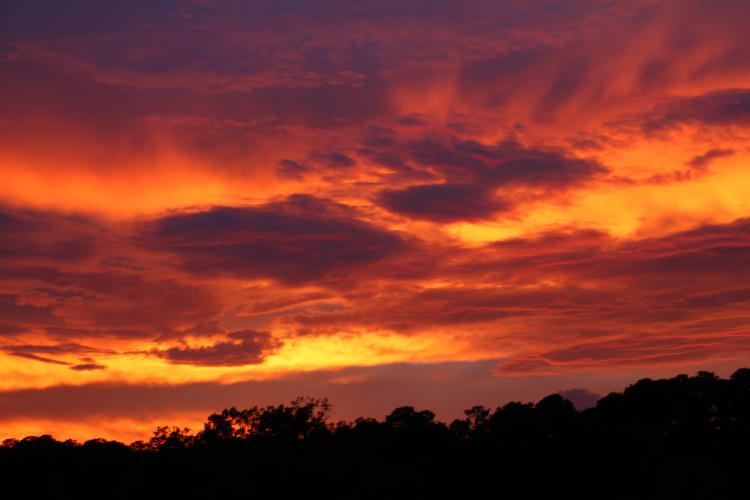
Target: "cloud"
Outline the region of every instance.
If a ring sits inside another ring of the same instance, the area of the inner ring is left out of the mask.
[[[363,296],[349,307],[339,311],[309,311],[288,315],[282,321],[292,326],[297,334],[304,335],[322,334],[327,335],[362,327],[372,330],[394,331],[401,334],[414,335],[437,328],[448,330],[463,331],[468,328],[486,330],[481,325],[495,325],[495,329],[504,321],[515,319],[522,320],[534,317],[547,319],[556,318],[562,310],[571,315],[584,316],[589,309],[598,307],[602,302],[612,298],[612,294],[605,291],[590,291],[572,285],[563,287],[538,287],[528,288],[509,285],[503,286],[487,283],[482,286],[448,286],[421,288],[415,286],[408,289],[381,289],[372,295]],[[486,344],[488,351],[493,347]]]
[[[82,363],[71,366],[70,369],[76,371],[90,371],[103,370],[107,368],[105,365],[97,363],[93,360],[89,358],[85,358]]]
[[[220,313],[222,306],[220,300],[209,287],[176,279],[121,272],[104,272],[70,276],[72,283],[84,289],[96,293],[99,300],[88,305],[84,313],[96,326],[110,329],[131,328],[145,329],[152,335],[159,331],[166,333],[178,325],[199,322],[211,319]]]
[[[24,333],[28,330],[23,326],[11,325],[0,323],[0,335],[15,335]]]
[[[175,335],[179,327],[206,322],[215,318],[221,311],[222,305],[215,293],[209,287],[181,280],[155,276],[151,273],[135,273],[128,271],[104,271],[64,272],[57,269],[41,269],[38,274],[20,266],[16,270],[25,281],[34,280],[53,286],[42,287],[60,291],[74,291],[65,299],[57,299],[54,305],[37,306],[23,303],[20,294],[13,294],[0,297],[0,311],[5,311],[7,320],[13,320],[20,325],[42,327],[50,337],[68,341],[79,338],[152,338]],[[49,297],[49,290],[44,290],[43,295]]]
[[[71,217],[52,213],[11,211],[0,206],[0,231],[4,236],[0,242],[0,254],[5,260],[35,257],[41,259],[69,262],[81,261],[95,255],[103,233],[94,223],[83,218]]]
[[[5,8],[1,27],[20,55],[75,70],[91,78],[120,85],[176,89],[193,88],[217,92],[262,87],[291,87],[314,88],[327,84],[358,85],[373,75],[398,68],[406,62],[436,63],[456,60],[467,50],[483,55],[515,45],[536,46],[539,41],[525,30],[518,33],[513,28],[522,23],[532,33],[553,31],[561,38],[569,38],[564,28],[581,27],[607,12],[626,14],[639,6],[578,5],[570,4],[550,9],[505,2],[489,5],[475,0],[463,10],[450,3],[440,5],[419,1],[407,5],[391,0],[372,5],[366,3],[305,5],[291,1],[249,6],[235,1],[201,5],[171,0],[157,6],[139,2],[129,10],[85,1],[80,9],[62,9],[54,2],[40,2],[43,7],[32,8],[20,2],[12,2]],[[427,37],[414,37],[411,29],[416,19]],[[120,55],[116,60],[105,60],[104,56],[113,53]],[[271,38],[281,28],[287,36]],[[149,29],[153,24],[162,27],[157,31]]]
[[[302,179],[305,175],[311,171],[311,168],[286,158],[279,161],[276,170],[277,175],[284,178],[297,179]]]
[[[608,169],[595,161],[568,157],[562,151],[528,149],[516,143],[506,141],[491,145],[468,141],[426,139],[403,146],[405,152],[417,165],[436,172],[445,179],[441,184],[424,184],[395,189],[385,189],[378,194],[377,202],[387,210],[413,218],[443,222],[472,221],[489,219],[499,213],[511,210],[521,203],[532,200],[541,193],[548,196],[583,185],[596,177],[607,173]]]
[[[736,151],[731,149],[711,149],[702,154],[694,157],[688,162],[689,167],[699,170],[706,170],[710,164],[712,162],[716,159],[734,155]]]
[[[607,169],[596,161],[576,158],[567,156],[564,151],[527,148],[513,141],[501,141],[494,144],[486,144],[471,140],[457,140],[453,137],[445,140],[428,139],[408,144],[406,148],[410,157],[421,166],[434,168],[449,180],[456,182],[462,179],[466,182],[487,183],[494,187],[519,186],[559,189],[584,183],[596,175],[606,173]]]
[[[745,127],[750,126],[750,89],[721,89],[696,96],[676,98],[665,104],[657,106],[643,117],[643,131],[648,135],[661,133],[687,125],[695,124],[711,126],[734,126]]]
[[[0,347],[1,350],[15,352],[33,353],[54,354],[82,354],[93,353],[97,354],[104,353],[112,354],[115,351],[91,347],[75,343],[63,343],[61,344],[35,345],[23,344],[11,344]]]
[[[135,257],[111,253],[115,252],[129,254],[133,250],[123,229],[115,231],[90,217],[59,213],[12,209],[0,207],[0,228],[5,236],[0,241],[0,316],[2,320],[1,335],[21,337],[30,331],[61,340],[70,348],[78,338],[107,337],[152,338],[175,333],[178,327],[212,320],[221,312],[221,305],[210,288],[167,275],[154,268],[142,252]],[[42,346],[25,345],[27,354],[42,353]]]
[[[728,359],[735,360],[750,351],[750,334],[740,332],[733,334],[717,334],[670,336],[666,335],[638,336],[609,340],[582,343],[541,353],[521,356],[499,363],[492,371],[499,376],[539,373],[554,374],[568,368],[581,368],[625,366],[674,366],[689,362],[705,362],[710,359]]]
[[[453,184],[435,184],[419,185],[397,190],[384,190],[379,194],[378,201],[383,207],[392,212],[416,219],[422,219],[446,223],[479,220],[490,218],[497,213],[511,208],[510,204],[494,196],[490,189],[485,186]]]
[[[156,351],[153,353],[173,364],[185,364],[197,366],[238,366],[262,363],[266,356],[274,353],[282,344],[281,340],[276,339],[268,332],[261,332],[249,330],[231,332],[227,336],[229,341],[221,341],[212,345],[193,348],[189,347],[174,347],[164,350]]]
[[[113,350],[93,348],[83,345],[72,343],[64,343],[66,344],[38,345],[10,344],[0,347],[0,350],[4,351],[13,356],[20,357],[52,364],[65,365],[76,371],[105,369],[106,366],[98,364],[90,357],[81,358],[82,364],[74,364],[70,362],[48,357],[48,355],[52,355],[63,356],[71,354],[116,354]],[[46,355],[41,357],[39,353]]]
[[[69,365],[70,363],[65,362],[46,357],[40,356],[27,352],[19,352],[11,351],[7,353],[13,356],[25,358],[46,363],[64,365]]]
[[[313,156],[314,159],[323,164],[328,168],[335,170],[355,167],[357,164],[356,160],[342,153],[336,152],[338,153],[324,154],[317,154]]]
[[[408,335],[441,335],[448,338],[471,336],[469,353],[497,354],[519,351],[498,365],[497,374],[548,374],[587,368],[605,370],[613,366],[640,366],[675,364],[713,359],[744,358],[750,350],[746,335],[750,317],[746,312],[750,299],[746,283],[750,277],[745,264],[750,255],[748,220],[740,219],[731,223],[708,225],[662,237],[634,241],[615,239],[603,232],[583,229],[542,233],[454,251],[444,248],[424,255],[418,264],[425,274],[421,276],[432,286],[385,284],[349,299],[342,310],[293,312],[279,320],[298,335],[330,335],[362,329]],[[700,269],[700,280],[696,280],[696,269]]]
[[[172,215],[155,220],[142,234],[142,243],[148,248],[175,255],[182,269],[197,274],[218,274],[252,278],[267,277],[289,284],[310,282],[341,278],[360,267],[376,263],[410,248],[410,244],[398,234],[381,228],[359,219],[355,211],[344,205],[306,195],[294,195],[284,201],[249,207],[216,207],[203,211]]]
[[[40,306],[24,302],[21,296],[17,294],[0,293],[0,316],[5,321],[11,323],[18,323],[22,325],[31,324],[36,325],[54,323],[59,320],[54,313],[54,308],[48,305]],[[12,332],[18,329],[11,327],[8,330]]]
[[[418,127],[426,125],[426,124],[420,117],[413,114],[402,116],[397,118],[398,123],[405,126],[410,127]]]

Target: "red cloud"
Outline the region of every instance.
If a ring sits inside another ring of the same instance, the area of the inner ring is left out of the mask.
[[[350,207],[309,196],[295,195],[282,202],[250,207],[215,207],[209,210],[168,216],[154,221],[141,237],[145,247],[175,255],[183,270],[199,274],[219,273],[239,277],[270,277],[289,284],[319,281],[341,277],[359,267],[377,263],[408,249],[410,245],[402,236],[358,219],[357,214]]]
[[[194,348],[188,347],[173,347],[165,350],[155,351],[155,354],[174,364],[186,364],[198,366],[235,366],[261,363],[267,355],[272,354],[281,347],[282,342],[273,338],[269,332],[260,332],[249,330],[231,332],[227,336],[229,340],[218,342],[212,345]]]

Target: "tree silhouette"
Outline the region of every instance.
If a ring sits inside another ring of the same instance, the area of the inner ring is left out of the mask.
[[[464,417],[447,425],[437,420],[433,412],[408,406],[396,408],[382,419],[366,418],[330,423],[331,407],[326,399],[299,398],[286,405],[227,409],[209,415],[202,429],[194,435],[186,427],[158,426],[150,440],[124,444],[97,438],[86,442],[58,441],[47,435],[4,440],[0,449],[0,471],[4,485],[23,485],[25,497],[74,498],[189,498],[298,496],[302,494],[316,498],[455,498],[474,497],[549,498],[736,498],[746,496],[745,476],[750,460],[750,369],[742,368],[725,380],[707,371],[660,380],[644,379],[600,399],[595,407],[578,412],[570,401],[555,393],[535,403],[510,402],[493,410],[478,405],[464,411]]]

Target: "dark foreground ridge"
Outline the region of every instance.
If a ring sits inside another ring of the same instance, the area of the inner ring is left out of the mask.
[[[290,404],[243,410],[229,409],[210,415],[200,433],[174,427],[159,427],[150,441],[130,444],[94,439],[81,444],[70,440],[62,442],[43,436],[5,441],[0,449],[0,475],[5,492],[16,491],[28,498],[373,498],[589,498],[746,498],[750,491],[750,368],[739,369],[727,381],[708,372],[659,380],[643,379],[621,392],[602,397],[596,407],[579,412],[564,398],[554,393],[535,404],[514,402],[493,410],[478,406],[465,411],[466,417],[448,424],[436,421],[433,412],[406,407],[397,408],[382,421],[362,417],[353,422],[329,423],[330,408],[326,400],[298,399]]]

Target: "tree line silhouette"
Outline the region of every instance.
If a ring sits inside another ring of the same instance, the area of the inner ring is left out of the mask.
[[[346,498],[496,498],[735,498],[748,495],[747,480],[750,462],[750,369],[743,367],[726,380],[708,372],[657,380],[645,379],[600,399],[595,407],[579,411],[559,394],[549,395],[535,404],[513,402],[493,410],[479,405],[465,411],[465,417],[446,424],[437,420],[433,412],[407,406],[396,408],[382,420],[361,417],[352,422],[331,422],[331,408],[326,399],[299,398],[288,405],[223,410],[210,415],[200,432],[178,427],[158,427],[151,439],[128,445],[96,438],[83,443],[56,440],[47,435],[5,440],[0,448],[0,468],[4,489],[20,487],[26,497],[67,498],[261,498],[273,497]]]

